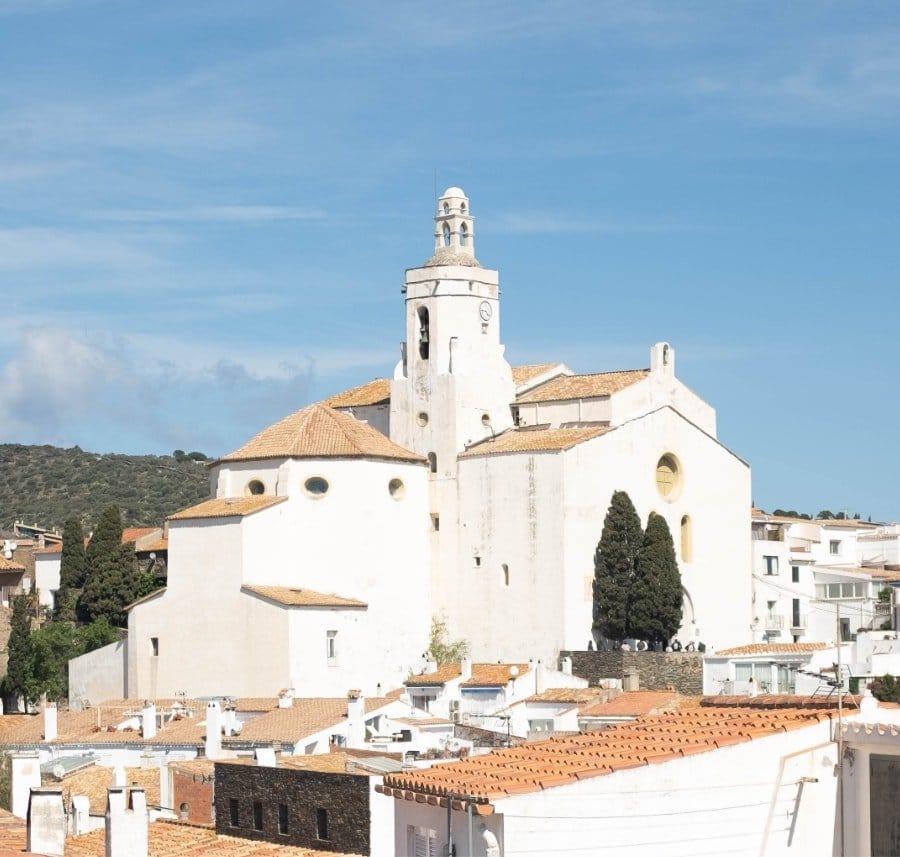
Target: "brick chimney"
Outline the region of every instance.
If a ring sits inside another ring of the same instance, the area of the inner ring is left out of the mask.
[[[64,853],[67,820],[64,807],[61,788],[31,788],[27,815],[27,831],[26,850],[37,854],[61,857]]]
[[[105,817],[106,841],[106,857],[148,857],[148,818],[145,791],[139,788],[126,789],[116,787],[108,789],[107,807]]]

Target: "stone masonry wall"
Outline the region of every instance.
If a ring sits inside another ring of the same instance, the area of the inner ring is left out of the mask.
[[[559,656],[572,658],[573,673],[588,680],[591,685],[597,685],[602,678],[624,679],[626,671],[637,671],[640,690],[664,690],[670,687],[685,695],[702,695],[702,654],[694,652],[646,652],[602,651],[562,651]]]
[[[217,833],[324,851],[369,855],[370,851],[369,777],[365,775],[328,773],[249,765],[220,763],[215,765],[215,816]],[[327,839],[317,839],[317,813],[321,808],[327,812]],[[287,832],[279,833],[279,804],[287,805]],[[260,830],[254,824],[254,803],[260,803],[262,814]],[[238,825],[231,825],[231,800],[237,801]]]

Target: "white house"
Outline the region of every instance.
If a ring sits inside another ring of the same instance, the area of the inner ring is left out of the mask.
[[[438,201],[432,258],[406,272],[403,298],[406,339],[392,379],[377,379],[293,414],[212,464],[212,499],[169,517],[168,588],[131,607],[129,622],[127,695],[262,695],[285,685],[305,694],[340,694],[355,686],[369,693],[401,684],[426,649],[431,616],[445,615],[450,635],[467,639],[473,660],[553,663],[561,649],[582,649],[591,637],[593,556],[613,490],[627,490],[644,522],[652,510],[666,517],[674,537],[684,585],[684,622],[679,637],[720,647],[745,641],[750,625],[749,467],[717,440],[715,411],[675,376],[675,349],[663,342],[652,347],[649,367],[578,376],[562,363],[511,367],[501,344],[499,273],[481,266],[474,254],[475,227],[468,200],[459,188],[449,188]]]

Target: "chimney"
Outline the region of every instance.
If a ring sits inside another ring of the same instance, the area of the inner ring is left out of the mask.
[[[561,659],[560,664],[560,668],[562,672],[568,675],[572,675],[572,670],[573,666],[571,657],[566,656]]]
[[[172,809],[174,805],[173,798],[173,772],[168,764],[162,764],[159,769],[160,785],[160,797],[159,801],[160,805],[163,809]]]
[[[26,851],[38,854],[59,857],[64,853],[66,830],[66,817],[61,788],[33,788],[30,792],[30,797],[27,814],[27,828]]]
[[[126,768],[122,765],[117,765],[113,767],[112,783],[113,787],[120,788],[124,788],[126,785]]]
[[[438,666],[437,662],[431,653],[427,652],[425,657],[425,661],[423,671],[424,674],[428,674],[437,672]]]
[[[651,347],[651,374],[655,376],[674,376],[674,350],[668,343],[660,342]]]
[[[294,688],[289,688],[281,691],[279,695],[278,704],[278,708],[292,708],[294,699]]]
[[[254,750],[254,763],[256,766],[271,767],[276,767],[275,749],[271,747],[262,747]]]
[[[531,666],[533,666],[534,673],[535,693],[537,694],[542,693],[545,688],[546,681],[545,680],[545,669],[541,659]]]
[[[222,713],[222,725],[224,734],[230,736],[238,735],[241,730],[241,727],[238,721],[235,706],[232,704],[227,704]]]
[[[79,836],[87,832],[91,829],[90,818],[90,801],[88,797],[84,795],[76,795],[71,798],[72,835]]]
[[[349,690],[347,697],[347,747],[359,749],[365,747],[365,699],[361,690]]]
[[[156,711],[156,705],[149,701],[145,701],[141,714],[141,725],[142,735],[144,739],[151,739],[156,737],[157,730]]]
[[[859,703],[859,710],[860,720],[866,723],[874,723],[878,722],[880,710],[878,701],[867,687],[863,691]]]
[[[41,787],[39,754],[35,751],[10,752],[11,766],[10,776],[11,808],[12,814],[24,820],[27,816],[31,789]]]
[[[472,674],[472,662],[470,656],[463,656],[460,663],[461,671],[461,680],[464,681],[470,679]],[[437,667],[435,663],[435,670]]]
[[[49,702],[44,706],[43,713],[43,739],[46,741],[52,741],[56,739],[58,734],[57,723],[58,725],[58,712],[55,702]]]
[[[145,791],[137,787],[129,790],[122,788],[109,788],[108,793],[107,806],[105,818],[106,836],[106,857],[148,857],[148,820]]]
[[[218,702],[214,701],[210,701],[207,706],[206,717],[206,727],[205,750],[207,758],[213,759],[220,758],[222,754],[222,717],[220,708]]]

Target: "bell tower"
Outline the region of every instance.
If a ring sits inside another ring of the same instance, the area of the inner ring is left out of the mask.
[[[515,393],[510,366],[504,358],[504,348],[500,341],[499,272],[482,267],[474,255],[475,224],[465,192],[457,187],[449,187],[439,198],[434,219],[434,253],[423,265],[406,271],[405,288],[406,337],[391,387],[391,439],[429,458],[435,478],[456,478],[456,456],[470,444],[504,431],[512,425],[511,406]]]

